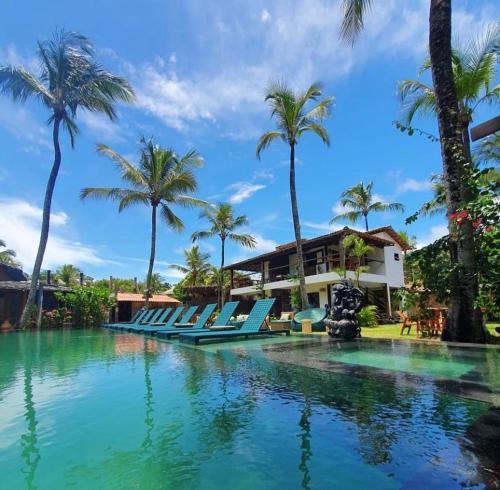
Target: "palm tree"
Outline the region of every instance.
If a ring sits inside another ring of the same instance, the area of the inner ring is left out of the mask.
[[[185,265],[171,264],[169,267],[186,274],[184,281],[184,286],[197,286],[204,280],[211,269],[211,266],[208,262],[210,254],[201,252],[199,246],[195,245],[189,249],[184,250],[185,261]]]
[[[354,257],[356,260],[356,265],[355,274],[357,287],[359,288],[360,284],[360,274],[369,271],[369,266],[363,265],[363,259],[369,252],[373,251],[373,247],[366,244],[364,240],[360,237],[354,234],[350,234],[344,238],[342,244],[346,254],[350,257]]]
[[[218,283],[218,302],[220,308],[224,303],[224,277],[225,247],[226,241],[229,240],[249,248],[254,248],[256,244],[255,238],[248,234],[239,234],[234,231],[248,224],[248,219],[246,215],[234,216],[234,209],[232,205],[228,203],[220,203],[214,206],[210,206],[203,210],[200,217],[205,218],[211,227],[207,230],[192,233],[192,239],[193,243],[200,239],[210,238],[217,236],[221,242],[221,256],[220,275]]]
[[[41,71],[39,76],[31,73],[22,67],[0,66],[0,92],[11,95],[14,101],[24,102],[29,98],[37,98],[51,113],[47,123],[52,125],[52,135],[54,150],[54,160],[46,188],[43,208],[42,223],[39,245],[31,278],[30,290],[20,323],[24,328],[28,321],[35,300],[39,277],[48,238],[52,198],[61,162],[61,151],[59,141],[59,134],[61,126],[68,131],[72,147],[79,130],[75,120],[78,108],[103,113],[111,119],[116,119],[114,104],[118,101],[132,102],[134,94],[132,88],[124,78],[118,77],[103,69],[94,59],[94,49],[89,39],[82,35],[72,32],[55,32],[52,40],[38,43],[37,55],[40,61]]]
[[[289,145],[290,151],[289,183],[292,214],[297,253],[298,275],[302,307],[307,309],[308,305],[305,283],[305,279],[300,222],[297,201],[295,181],[295,148],[300,138],[304,133],[311,132],[317,135],[328,146],[330,142],[328,132],[321,122],[329,115],[333,101],[333,97],[326,97],[319,100],[322,95],[322,89],[319,83],[312,84],[305,92],[297,94],[293,92],[291,88],[281,83],[276,83],[270,87],[265,98],[271,108],[271,115],[275,120],[277,129],[265,133],[261,136],[257,145],[256,155],[260,159],[261,152],[269,146],[275,139],[280,139]],[[310,102],[314,102],[313,106],[306,110],[306,105]]]
[[[0,247],[6,249],[0,251],[0,264],[3,264],[8,265],[12,267],[19,267],[20,263],[16,260],[15,261],[16,253],[14,250],[6,248],[6,244],[4,240],[0,239]]]
[[[74,286],[78,284],[79,280],[80,273],[81,271],[76,267],[70,264],[64,264],[55,271],[55,279],[60,281],[66,286]]]
[[[367,232],[369,230],[368,219],[369,212],[396,211],[404,211],[404,206],[400,203],[385,203],[378,201],[374,201],[372,192],[373,188],[373,182],[369,182],[366,186],[361,182],[344,191],[341,195],[340,203],[347,211],[337,215],[332,218],[331,223],[341,220],[347,220],[354,224],[362,218]]]
[[[470,193],[464,176],[470,158],[464,146],[463,125],[454,77],[453,64],[453,54],[451,46],[451,31],[452,13],[451,0],[430,0],[429,21],[429,49],[437,118],[439,127],[447,210],[448,217],[453,216],[460,207],[470,199]],[[486,334],[482,324],[481,312],[476,306],[478,291],[476,260],[474,246],[473,229],[468,221],[460,226],[457,233],[450,233],[450,258],[455,270],[450,276],[450,298],[447,323],[442,336],[445,340],[485,342]],[[343,37],[353,42],[363,27],[363,17],[373,0],[344,0],[345,14],[342,32]],[[453,221],[449,217],[449,229],[453,228]]]
[[[157,273],[153,273],[151,276],[150,286],[151,294],[159,293],[168,289],[169,289],[170,285],[164,281],[164,279],[161,274]],[[146,284],[147,282],[147,276],[146,278]]]
[[[469,136],[469,126],[476,110],[481,104],[497,102],[500,98],[500,85],[492,86],[496,78],[496,67],[500,45],[500,24],[487,30],[480,39],[470,41],[468,45],[464,47],[459,45],[452,50],[452,66],[458,104],[462,138],[467,159],[472,162],[471,147]],[[419,80],[405,80],[399,83],[399,93],[404,108],[406,122],[409,126],[416,115],[436,114],[436,94],[434,88]],[[427,58],[418,73],[422,74],[431,69],[431,60]]]
[[[145,293],[145,306],[149,306],[149,298],[151,294],[151,281],[155,257],[157,225],[157,212],[159,207],[161,217],[168,226],[176,231],[180,231],[185,227],[182,221],[172,210],[173,205],[185,207],[207,205],[204,201],[185,194],[197,190],[197,182],[191,168],[202,165],[202,160],[196,151],[191,151],[182,156],[178,156],[173,149],[164,149],[154,143],[152,139],[146,141],[143,136],[140,141],[140,164],[136,166],[129,162],[121,155],[109,147],[101,144],[97,146],[97,151],[115,162],[120,170],[122,180],[129,184],[132,188],[84,188],[81,192],[82,200],[88,197],[112,199],[119,202],[119,212],[132,205],[141,204],[151,206],[151,246]]]

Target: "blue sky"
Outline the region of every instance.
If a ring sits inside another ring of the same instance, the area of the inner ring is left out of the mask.
[[[408,208],[406,214],[386,213],[371,216],[371,227],[387,224],[416,236],[420,245],[429,242],[445,233],[444,218],[423,219],[406,228],[403,220],[431,196],[428,184],[429,175],[441,169],[439,145],[419,136],[409,137],[395,129],[391,122],[401,116],[395,88],[399,80],[415,77],[426,52],[428,0],[376,2],[359,43],[353,48],[338,41],[339,3],[333,0],[267,1],[145,0],[141,2],[104,0],[73,3],[59,0],[25,2],[21,13],[18,1],[2,1],[0,20],[0,64],[21,64],[33,68],[36,41],[48,38],[55,27],[82,32],[94,41],[99,59],[106,68],[129,78],[139,96],[134,107],[118,106],[119,120],[114,124],[99,116],[81,112],[77,118],[82,131],[72,151],[67,136],[63,136],[63,161],[54,197],[52,227],[44,267],[53,269],[63,263],[75,263],[92,277],[144,277],[149,250],[150,209],[134,208],[118,214],[114,202],[80,202],[79,191],[83,186],[113,186],[121,184],[112,163],[94,152],[96,143],[105,143],[134,160],[140,135],[153,136],[162,146],[171,146],[181,153],[194,148],[202,154],[206,164],[198,172],[200,197],[209,201],[232,201],[237,212],[248,215],[257,246],[256,252],[229,245],[228,261],[271,250],[276,244],[293,240],[288,189],[287,147],[277,142],[257,161],[254,150],[259,134],[273,127],[262,95],[270,81],[284,79],[300,90],[317,79],[323,82],[325,94],[335,96],[335,108],[326,124],[332,141],[329,149],[313,136],[305,136],[298,146],[297,188],[304,237],[310,237],[327,232],[342,190],[360,181],[374,181],[376,194],[384,200],[401,202]],[[5,97],[0,97],[0,236],[15,250],[29,272],[36,252],[44,190],[52,160],[49,129],[45,124],[47,113],[34,102],[15,106]],[[174,283],[179,277],[167,264],[181,263],[192,232],[205,227],[196,210],[178,210],[187,228],[179,235],[160,224],[156,270]],[[463,41],[482,30],[488,22],[499,18],[500,6],[495,1],[454,1],[454,29]],[[219,260],[219,245],[215,240],[201,244],[216,264]],[[417,126],[437,134],[436,124],[432,118],[419,120]],[[486,107],[477,112],[476,123],[494,115],[494,109]]]

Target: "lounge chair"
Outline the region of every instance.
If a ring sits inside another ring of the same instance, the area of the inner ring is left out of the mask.
[[[175,324],[177,326],[167,329],[162,329],[156,332],[158,338],[168,339],[181,333],[187,332],[198,331],[204,328],[211,316],[213,312],[216,307],[216,304],[208,304],[202,312],[194,324],[184,324],[180,327]]]
[[[152,309],[144,310],[144,315],[139,316],[133,323],[123,323],[111,324],[108,328],[120,330],[126,330],[131,327],[133,327],[140,324],[141,322],[148,321],[158,312],[158,309]]]
[[[310,308],[296,313],[292,322],[292,328],[296,331],[302,331],[302,321],[305,320],[311,321],[312,331],[324,331],[324,320],[327,315],[327,311],[322,308]]]
[[[115,322],[105,323],[101,325],[102,327],[109,328],[116,326],[127,324],[133,324],[138,321],[148,313],[148,310],[145,310],[139,309],[133,316],[130,320],[123,322]]]
[[[180,306],[175,309],[169,319],[165,322],[154,322],[149,324],[145,326],[141,329],[136,329],[135,331],[154,334],[158,331],[171,328],[184,310],[184,306]]]
[[[188,323],[191,318],[194,314],[198,308],[198,306],[190,306],[186,311],[180,320],[174,324],[175,327],[179,327],[183,325],[193,325]]]
[[[179,337],[181,342],[198,344],[200,340],[225,339],[231,339],[241,337],[246,339],[253,336],[283,333],[290,336],[290,330],[260,330],[275,301],[275,298],[257,300],[252,309],[247,319],[239,330],[232,326],[216,326],[210,327],[210,331],[206,332],[190,333],[181,333]]]
[[[162,309],[159,315],[153,316],[150,321],[144,322],[140,322],[136,325],[125,328],[125,330],[132,332],[136,331],[141,332],[145,327],[150,325],[154,322],[165,322],[171,311],[173,309],[169,307],[168,308]]]

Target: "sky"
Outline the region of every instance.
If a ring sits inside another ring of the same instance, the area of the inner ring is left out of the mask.
[[[180,155],[195,148],[204,158],[204,166],[196,170],[199,186],[196,196],[211,202],[232,202],[237,214],[248,215],[249,227],[241,231],[251,233],[258,245],[252,251],[230,243],[226,255],[227,263],[272,250],[278,244],[293,240],[288,183],[288,147],[276,141],[258,160],[254,154],[259,135],[274,127],[263,94],[272,81],[285,80],[296,90],[303,90],[315,80],[324,83],[324,94],[336,97],[332,113],[325,123],[332,143],[328,148],[315,136],[305,135],[297,147],[297,194],[304,238],[311,238],[343,226],[348,223],[328,224],[339,209],[340,192],[357,183],[373,181],[376,197],[385,202],[402,202],[407,212],[370,215],[370,227],[389,225],[415,236],[420,247],[446,234],[445,217],[424,218],[407,227],[404,220],[432,196],[429,183],[430,174],[441,172],[440,145],[418,135],[410,136],[397,130],[392,122],[403,117],[397,94],[397,81],[415,78],[427,52],[428,22],[428,0],[379,0],[368,14],[365,29],[355,47],[339,41],[340,2],[332,0],[221,1],[207,0],[120,0],[89,0],[77,3],[58,0],[25,2],[22,11],[17,1],[3,0],[0,12],[0,64],[22,65],[36,71],[36,41],[49,38],[56,28],[80,32],[93,40],[99,62],[110,71],[128,78],[137,95],[134,106],[118,105],[118,120],[114,123],[99,115],[79,111],[77,121],[81,131],[72,150],[66,133],[62,135],[62,164],[54,195],[50,236],[43,266],[52,270],[65,263],[73,263],[94,278],[145,276],[150,246],[150,208],[130,208],[119,214],[114,201],[80,201],[80,188],[121,186],[114,163],[95,153],[96,144],[103,142],[136,163],[139,136],[153,137],[161,146],[174,148]],[[44,192],[53,157],[47,111],[33,100],[19,106],[0,94],[0,237],[16,250],[26,272],[31,271],[37,248]],[[172,283],[182,276],[168,265],[183,262],[183,250],[191,245],[190,233],[207,227],[197,210],[177,209],[186,226],[181,234],[159,224],[156,270]],[[492,0],[454,0],[453,31],[463,43],[482,32],[489,23],[500,18],[500,4]],[[216,239],[199,242],[214,264],[219,263],[220,245]],[[416,119],[416,126],[437,135],[434,116]],[[475,124],[496,115],[493,107],[482,107],[476,112]]]

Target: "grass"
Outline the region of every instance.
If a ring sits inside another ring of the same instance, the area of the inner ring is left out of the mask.
[[[405,333],[404,335],[400,335],[402,323],[396,324],[385,324],[374,327],[366,327],[362,329],[362,336],[366,338],[396,339],[413,340],[417,340],[415,325],[412,325],[411,332],[409,335]],[[486,325],[492,336],[500,339],[499,334],[495,331],[495,327],[499,324],[490,323]],[[440,340],[436,338],[426,340],[436,341]]]

